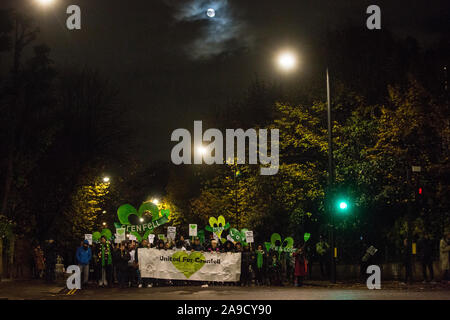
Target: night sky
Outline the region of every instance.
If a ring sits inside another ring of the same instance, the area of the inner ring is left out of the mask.
[[[417,1],[303,0],[218,1],[138,0],[57,0],[58,4],[50,9],[43,10],[33,5],[28,12],[42,29],[40,40],[51,47],[53,60],[59,65],[85,65],[97,69],[119,87],[122,97],[130,107],[128,119],[136,129],[135,141],[142,153],[138,155],[143,161],[170,160],[170,133],[177,128],[192,128],[194,120],[202,120],[216,108],[223,107],[229,99],[239,97],[256,77],[265,81],[273,81],[278,75],[273,65],[273,57],[280,48],[293,48],[302,53],[302,70],[293,77],[301,77],[309,71],[307,61],[313,61],[312,43],[323,34],[327,26],[334,29],[349,23],[364,29],[368,15],[364,12],[369,4],[378,4],[382,10],[382,27],[390,30],[400,37],[413,36],[426,45],[449,33],[449,0]],[[66,9],[69,4],[78,4],[82,10],[82,31],[70,31],[65,27]],[[13,7],[23,0],[2,0],[0,7]],[[216,17],[210,20],[205,13],[209,7],[216,9]]]

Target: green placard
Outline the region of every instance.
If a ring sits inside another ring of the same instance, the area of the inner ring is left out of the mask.
[[[143,202],[137,211],[132,205],[128,204],[123,205],[118,208],[117,213],[120,223],[115,223],[115,228],[125,228],[127,232],[136,237],[138,241],[142,241],[142,239],[147,239],[149,234],[153,233],[153,230],[159,226],[164,224],[168,222],[169,220],[170,211],[167,209],[158,210],[158,206],[151,202],[145,202],[144,204]],[[131,225],[129,218],[131,215],[135,215],[140,218],[150,214],[152,219],[151,222],[137,225]]]
[[[265,244],[267,251],[272,250],[273,250],[279,253],[279,255],[283,252],[293,253],[295,250],[293,247],[294,243],[294,239],[292,237],[288,237],[283,240],[282,239],[280,234],[276,233],[273,233],[271,237],[271,241],[269,242],[265,242]],[[277,243],[278,242],[281,244],[277,245]]]

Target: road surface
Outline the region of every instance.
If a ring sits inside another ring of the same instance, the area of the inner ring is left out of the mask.
[[[103,288],[91,287],[86,289],[69,291],[63,284],[47,284],[40,281],[9,281],[0,283],[0,299],[17,300],[142,300],[219,300],[223,301],[240,300],[450,300],[450,287],[438,284],[434,285],[424,284],[402,285],[398,283],[382,283],[382,290],[369,290],[362,284],[339,284],[333,285],[312,282],[301,288],[289,287],[248,287],[218,286],[203,288],[199,286],[138,288],[128,288],[124,289],[114,288]]]

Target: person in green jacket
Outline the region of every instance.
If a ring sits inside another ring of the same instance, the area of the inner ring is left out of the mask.
[[[112,276],[112,248],[110,242],[106,240],[106,236],[102,236],[98,252],[98,254],[101,266],[101,278],[99,282],[99,286],[102,287],[107,286],[112,287],[113,283]]]
[[[263,277],[265,270],[265,262],[264,264],[265,257],[265,253],[263,249],[262,245],[258,245],[257,249],[255,252],[256,256],[255,267],[254,269],[255,271],[256,285],[260,286],[264,284],[263,281]]]

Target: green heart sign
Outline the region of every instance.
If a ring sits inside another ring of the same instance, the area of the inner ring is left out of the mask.
[[[175,268],[181,272],[188,278],[191,276],[203,267],[205,263],[205,259],[204,255],[200,252],[193,252],[189,255],[184,251],[176,251],[172,256],[172,263],[175,267]]]
[[[210,217],[209,220],[209,226],[205,226],[205,230],[215,233],[218,237],[220,239],[221,239],[221,235],[223,231],[228,229],[230,226],[230,224],[225,222],[225,218],[221,215],[217,219],[214,217]]]
[[[106,240],[111,240],[112,238],[112,232],[108,229],[104,228],[101,233],[99,232],[94,232],[92,235],[92,240],[96,242],[99,241],[102,236],[105,236]]]
[[[240,231],[234,228],[233,228],[231,229],[230,230],[230,236],[234,241],[239,242],[244,246],[248,245],[247,244],[246,239],[246,231],[248,231],[249,230],[245,228]]]
[[[307,242],[310,238],[311,234],[310,236],[310,233],[304,233],[304,241]]]
[[[116,228],[126,228],[126,231],[133,235],[140,241],[143,239],[147,239],[149,234],[153,233],[153,230],[157,227],[163,224],[168,222],[168,218],[171,212],[167,209],[158,210],[158,206],[151,202],[145,202],[144,204],[143,202],[137,211],[133,206],[129,204],[125,204],[119,207],[117,211],[118,219],[119,217],[120,224],[115,224]],[[152,222],[138,225],[131,225],[129,218],[131,215],[135,215],[139,218],[143,218],[144,216],[150,214],[151,214]],[[142,235],[140,234],[145,233]]]
[[[280,256],[281,252],[287,252],[291,253],[295,251],[293,247],[294,243],[294,239],[292,237],[288,237],[286,238],[282,241],[281,235],[277,233],[273,233],[271,237],[271,242],[265,242],[265,245],[268,252],[271,249],[278,252]],[[281,245],[277,245],[277,241],[279,241]]]

